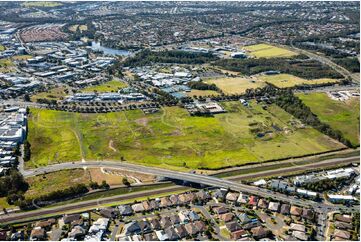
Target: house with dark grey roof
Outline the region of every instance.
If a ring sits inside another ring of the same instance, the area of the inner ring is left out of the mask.
[[[162,217],[160,221],[160,223],[162,228],[166,228],[171,226],[173,225],[169,217],[167,216],[163,217]]]
[[[184,238],[188,236],[188,233],[184,225],[177,225],[175,228],[176,233],[178,234],[179,238]]]
[[[235,221],[231,221],[233,222],[226,223],[225,225],[229,232],[232,232],[242,229],[240,225]]]
[[[124,227],[125,235],[130,236],[128,235],[137,234],[141,232],[141,229],[137,221],[132,221],[132,222],[125,224]]]
[[[161,229],[161,225],[158,219],[159,218],[154,218],[148,221],[150,222],[150,223],[153,229],[153,230],[157,230]]]
[[[180,223],[180,219],[178,215],[174,214],[173,214],[169,216],[170,220],[173,225],[175,224],[179,224]]]
[[[144,220],[140,221],[138,223],[142,233],[146,233],[151,231],[152,229],[151,225],[148,221]]]
[[[130,205],[120,205],[119,207],[118,205],[118,210],[120,215],[123,216],[129,216],[133,214],[133,211]]]
[[[286,215],[288,215],[290,212],[290,205],[288,204],[282,204],[280,209],[280,213]]]
[[[164,230],[164,231],[168,236],[169,240],[178,240],[179,238],[178,234],[177,233],[173,227],[169,227]]]

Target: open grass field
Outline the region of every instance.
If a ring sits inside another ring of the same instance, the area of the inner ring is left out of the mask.
[[[31,96],[31,101],[36,103],[37,99],[43,99],[56,100],[60,100],[64,98],[67,95],[66,90],[64,87],[55,87],[57,88],[53,88],[45,92],[43,92],[37,93]]]
[[[341,101],[333,100],[328,97],[326,93],[311,93],[309,94],[298,94],[298,97],[301,98],[304,103],[311,108],[311,111],[317,115],[321,121],[326,123],[330,125],[333,129],[339,130],[353,145],[359,145],[360,142],[359,131],[360,103],[359,98],[355,97],[343,102]]]
[[[258,45],[253,45],[242,47],[247,51],[248,51],[250,55],[255,57],[258,58],[263,58],[282,57],[290,57],[298,55],[296,54],[298,53],[282,48],[281,48],[266,44],[256,44]]]
[[[287,113],[276,106],[270,106],[268,110],[263,110],[261,106],[253,103],[251,108],[244,107],[238,102],[222,103],[229,112],[211,117],[190,117],[186,110],[176,107],[167,107],[161,112],[155,114],[145,115],[139,110],[102,114],[91,114],[69,113],[49,110],[31,109],[29,120],[29,133],[28,138],[32,148],[32,158],[26,165],[32,167],[67,161],[79,161],[83,158],[87,160],[120,160],[122,156],[127,162],[131,162],[179,170],[200,169],[215,169],[249,163],[314,153],[337,149],[343,146],[311,128],[298,129],[299,122]]]
[[[111,80],[113,81],[106,82],[99,85],[91,86],[81,89],[81,92],[99,92],[97,93],[106,92],[113,92],[117,91],[122,88],[127,87],[127,84],[123,82],[116,80]]]
[[[219,88],[226,94],[240,94],[245,93],[246,90],[249,89],[253,88],[262,87],[265,85],[264,81],[241,77],[227,77],[225,78],[218,78],[206,80],[205,82],[209,84],[214,84]]]
[[[0,51],[4,51],[5,50],[5,46],[4,46],[0,44]]]
[[[280,88],[284,88],[291,87],[298,85],[306,84],[313,85],[311,84],[331,83],[336,83],[340,81],[337,79],[326,78],[318,79],[313,79],[309,80],[298,77],[293,75],[287,74],[277,74],[275,75],[258,75],[257,78],[262,81],[271,83],[272,84]]]

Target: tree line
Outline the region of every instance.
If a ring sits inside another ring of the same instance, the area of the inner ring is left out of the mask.
[[[317,116],[312,112],[310,108],[303,103],[301,99],[294,95],[291,89],[279,89],[271,85],[267,85],[267,86],[263,88],[251,89],[246,89],[246,97],[259,99],[261,97],[266,97],[269,101],[273,102],[286,111],[304,123],[311,126],[322,133],[331,137],[332,138],[337,140],[345,145],[349,147],[353,147],[350,141],[344,137],[340,131],[332,129],[328,124],[321,122]]]
[[[252,75],[272,70],[273,71],[278,71],[296,76],[307,79],[328,78],[342,78],[342,76],[338,73],[332,69],[315,60],[306,59],[306,56],[300,55],[290,59],[288,58],[274,58],[244,59],[241,60],[237,59],[224,59],[216,61],[213,64],[227,70],[240,72],[246,75]]]
[[[217,60],[217,57],[210,53],[200,53],[190,52],[178,50],[166,50],[157,52],[147,49],[138,53],[133,57],[127,59],[127,60],[122,64],[127,67],[132,67],[150,65],[153,63],[167,63],[190,64],[202,64]]]

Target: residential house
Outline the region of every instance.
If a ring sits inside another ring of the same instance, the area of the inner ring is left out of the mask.
[[[254,196],[250,196],[249,199],[249,200],[248,204],[253,206],[257,206],[258,202],[258,197]]]
[[[226,196],[226,200],[229,202],[233,203],[236,202],[239,195],[238,193],[232,192],[228,192]]]
[[[132,222],[125,224],[124,227],[125,235],[130,236],[128,235],[137,234],[141,232],[141,229],[137,221],[132,221]]]
[[[142,233],[146,233],[151,231],[152,229],[151,225],[148,221],[144,220],[140,221],[139,220],[138,224]]]
[[[170,219],[170,217],[166,216],[164,217],[162,217],[160,221],[161,226],[163,229],[169,227],[173,225]]]
[[[191,221],[195,221],[200,220],[200,217],[199,216],[196,212],[192,210],[192,212],[191,210],[188,214],[188,216]]]
[[[295,206],[291,206],[290,210],[290,214],[294,216],[301,216],[302,214],[302,208]]]
[[[349,215],[345,215],[337,214],[334,216],[335,220],[347,223],[352,223],[352,217]]]
[[[160,200],[160,207],[165,208],[171,206],[172,206],[172,202],[170,201],[168,197],[162,197]]]
[[[247,204],[249,200],[249,196],[245,194],[241,193],[240,193],[238,198],[237,201],[239,203],[243,204]]]
[[[241,226],[235,221],[231,221],[233,222],[226,223],[225,225],[229,232],[233,232],[241,229]]]
[[[241,238],[248,237],[248,235],[247,231],[246,231],[242,229],[240,230],[238,230],[231,233],[231,239],[235,241],[236,240],[237,240]]]
[[[165,230],[158,230],[156,231],[155,232],[157,237],[159,241],[165,241],[169,239],[168,235],[166,235],[168,234],[163,231]]]
[[[250,222],[251,220],[246,213],[242,213],[238,215],[239,220],[240,218],[241,224],[246,224]]]
[[[150,223],[153,229],[153,230],[157,230],[161,229],[161,225],[158,219],[159,218],[154,218],[148,221],[150,222]]]
[[[196,227],[198,232],[204,232],[206,230],[206,226],[204,222],[199,220],[197,221],[196,221],[193,223],[195,227]]]
[[[282,204],[280,209],[280,213],[286,215],[290,214],[290,207],[292,207],[288,204]]]
[[[278,212],[279,211],[280,203],[276,202],[270,202],[268,208],[270,210],[274,212]]]
[[[311,220],[315,218],[314,217],[315,215],[313,210],[312,209],[308,209],[304,208],[302,212],[302,216],[303,218]]]
[[[230,212],[226,213],[225,213],[218,216],[219,218],[220,219],[224,221],[225,222],[229,222],[233,220],[234,216],[234,214]]]
[[[251,229],[251,232],[254,238],[258,240],[263,238],[267,237],[267,236],[269,232],[270,231],[266,230],[263,226],[257,226],[259,227],[255,227]]]
[[[351,223],[348,223],[337,221],[336,220],[334,224],[337,229],[345,230],[352,229],[353,227]]]
[[[185,210],[181,211],[178,213],[178,214],[180,221],[180,222],[184,224],[184,223],[188,223],[190,221],[189,216],[189,211]]]
[[[42,228],[34,228],[31,232],[30,236],[30,240],[44,240],[46,235],[45,230]]]
[[[215,206],[217,207],[213,207],[212,210],[219,215],[220,214],[227,213],[228,211],[228,209],[222,206]]]
[[[180,223],[180,219],[178,215],[174,214],[172,214],[172,216],[171,214],[169,218],[170,220],[173,225],[175,224],[179,224]]]
[[[111,207],[106,207],[108,208],[104,208],[100,209],[99,213],[104,217],[109,218],[116,218],[118,214],[118,213],[115,209]]]
[[[344,230],[336,229],[335,228],[333,235],[334,238],[340,238],[344,240],[349,240],[351,236],[350,233],[350,232]]]
[[[179,200],[178,195],[174,194],[170,196],[169,199],[171,204],[175,206],[179,205],[180,204]]]
[[[129,216],[133,214],[133,211],[130,205],[120,205],[119,207],[118,205],[118,210],[120,215],[123,216]]]
[[[62,219],[64,224],[70,224],[72,221],[81,219],[81,215],[79,214],[66,214],[68,215],[64,215]]]
[[[293,237],[299,240],[306,241],[308,240],[308,236],[303,232],[299,231],[293,231],[292,234]]]
[[[136,213],[145,211],[145,210],[142,203],[138,203],[134,204],[131,206],[133,211]]]
[[[157,241],[159,240],[155,232],[151,232],[151,233],[144,234],[143,236],[143,240],[146,241]]]
[[[290,226],[290,230],[298,231],[302,232],[306,232],[306,228],[303,224],[299,224],[291,223]]]
[[[174,241],[174,240],[178,240],[179,238],[178,234],[177,233],[173,227],[169,227],[164,230],[164,231],[167,235],[169,240]]]
[[[150,211],[151,209],[150,203],[147,201],[143,201],[142,204],[145,212],[146,211]]]
[[[181,224],[181,225],[176,226],[175,229],[176,232],[181,239],[187,237],[188,235],[188,233],[184,225]]]
[[[258,203],[258,207],[263,209],[267,209],[268,207],[268,203],[265,199],[261,198],[263,199],[259,199]]]
[[[184,225],[187,232],[190,236],[192,236],[198,233],[197,227],[192,223],[189,223]]]
[[[68,234],[68,238],[70,238],[76,240],[84,240],[84,236],[86,235],[86,232],[84,228],[80,226],[74,226],[70,232]]]

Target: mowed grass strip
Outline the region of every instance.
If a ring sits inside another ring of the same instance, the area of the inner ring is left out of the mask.
[[[267,44],[255,44],[257,45],[253,45],[242,47],[247,51],[248,51],[250,55],[255,57],[258,58],[263,58],[282,57],[290,57],[295,56],[298,54],[297,53],[286,49]]]
[[[352,98],[346,101],[341,101],[333,100],[325,93],[311,93],[307,94],[296,94],[306,105],[310,107],[311,111],[318,116],[321,121],[327,123],[334,129],[339,130],[343,134],[346,139],[350,140],[351,144],[356,146],[360,144],[359,130],[360,106],[360,102],[358,97]]]
[[[160,113],[145,115],[139,110],[102,114],[91,114],[69,113],[47,110],[31,109],[31,116],[29,122],[29,141],[32,146],[32,157],[27,166],[42,165],[67,161],[80,161],[82,156],[87,160],[119,160],[124,159],[128,162],[179,170],[202,169],[217,169],[262,161],[316,153],[337,149],[344,147],[328,137],[309,127],[299,128],[290,121],[297,123],[292,116],[273,104],[266,110],[256,103],[252,103],[250,108],[244,107],[238,102],[222,103],[229,112],[211,117],[191,117],[187,111],[178,107],[166,107]]]
[[[291,87],[298,85],[308,84],[309,85],[319,84],[328,83],[336,83],[340,81],[341,80],[328,78],[314,79],[309,80],[298,77],[293,75],[287,74],[277,74],[275,75],[258,75],[257,78],[258,79],[262,81],[270,83],[280,88],[284,88]]]
[[[126,86],[128,85],[124,82],[116,80],[112,80],[98,85],[86,87],[86,88],[81,89],[81,92],[96,92],[100,93],[105,92],[115,92],[122,88],[128,87]]]
[[[260,80],[256,80],[248,78],[242,77],[229,77],[225,78],[218,78],[206,80],[205,82],[209,84],[214,84],[219,88],[226,94],[243,94],[248,89],[261,87],[265,86],[265,85],[264,81]]]

